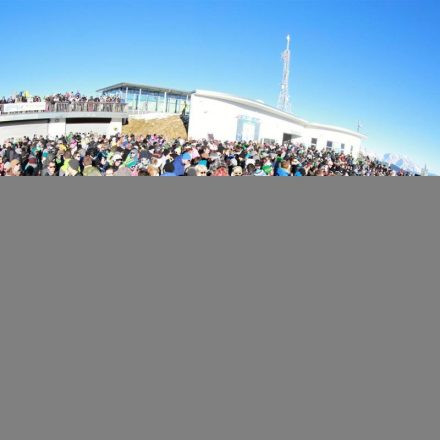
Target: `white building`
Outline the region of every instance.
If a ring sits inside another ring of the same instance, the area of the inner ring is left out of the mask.
[[[223,141],[239,140],[277,143],[290,142],[315,146],[320,149],[333,149],[358,156],[365,136],[359,133],[343,128],[313,123],[309,122],[260,102],[216,92],[198,90],[188,96],[186,111],[189,111],[188,135],[190,139],[207,139],[212,138]],[[44,103],[29,103],[5,104],[0,106],[0,143],[9,138],[33,137],[33,135],[54,137],[74,132],[92,132],[109,135],[121,132],[124,119],[129,119],[129,114],[126,110],[127,104],[110,104],[94,103],[81,105],[61,103],[50,105]],[[138,117],[146,118],[164,116],[167,108],[163,106],[162,113],[146,112]]]
[[[56,136],[63,136],[72,132],[86,133],[93,132],[98,134],[113,135],[122,131],[123,120],[128,118],[128,114],[124,110],[124,105],[116,104],[92,104],[78,112],[74,104],[67,104],[61,103],[50,108],[44,103],[29,103],[5,104],[0,106],[0,144],[10,138],[20,139],[26,136],[31,138],[35,135],[54,138]]]
[[[313,123],[301,119],[260,102],[211,91],[197,90],[191,97],[191,108],[188,133],[190,139],[207,139],[212,136],[216,140],[224,141],[229,140],[262,141],[280,143],[291,141],[309,146],[314,145],[320,149],[333,149],[337,151],[342,151],[358,156],[361,149],[362,140],[367,139],[364,135],[344,128]]]

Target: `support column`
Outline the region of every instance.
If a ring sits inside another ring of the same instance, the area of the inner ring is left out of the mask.
[[[113,136],[117,134],[122,132],[122,119],[120,118],[113,118],[109,124],[107,130],[107,135],[109,136]]]
[[[63,136],[67,134],[66,132],[67,128],[66,119],[59,118],[61,119],[50,119],[48,126],[48,136],[51,138],[55,138],[55,136]]]
[[[164,92],[164,105],[163,112],[166,113],[167,111],[167,92]]]

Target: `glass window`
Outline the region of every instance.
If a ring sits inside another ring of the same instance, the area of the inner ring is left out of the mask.
[[[317,138],[312,138],[311,143],[311,145],[316,146],[317,144],[317,140],[318,142]]]
[[[344,152],[345,150],[345,144],[342,143],[341,146],[341,152]]]
[[[330,150],[333,148],[333,142],[331,141],[327,141],[327,149]]]
[[[148,102],[147,103],[147,111],[152,112],[156,112],[157,110],[157,101],[155,98],[154,100],[150,98]]]
[[[164,98],[159,98],[158,101],[157,111],[159,112],[163,112],[165,111],[165,107]]]
[[[167,112],[171,113],[175,113],[176,111],[176,99],[171,98],[171,99],[168,100],[168,105]]]
[[[178,103],[178,107],[177,112],[180,113],[182,112],[185,106],[185,102],[183,101],[179,101]]]

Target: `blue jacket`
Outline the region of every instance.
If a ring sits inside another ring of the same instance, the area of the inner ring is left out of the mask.
[[[185,170],[184,164],[183,164],[181,155],[177,156],[179,157],[176,157],[173,163],[174,165],[175,171],[176,176],[184,176]]]
[[[289,175],[288,171],[287,171],[284,169],[280,167],[277,169],[276,176],[283,177],[288,177]]]
[[[176,177],[178,176],[174,173],[165,173],[160,176],[162,177]]]

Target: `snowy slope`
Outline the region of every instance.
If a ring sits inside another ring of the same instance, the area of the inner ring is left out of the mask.
[[[383,155],[382,161],[395,166],[406,171],[416,174],[421,174],[422,170],[422,167],[418,165],[406,156],[391,153],[387,153]]]

